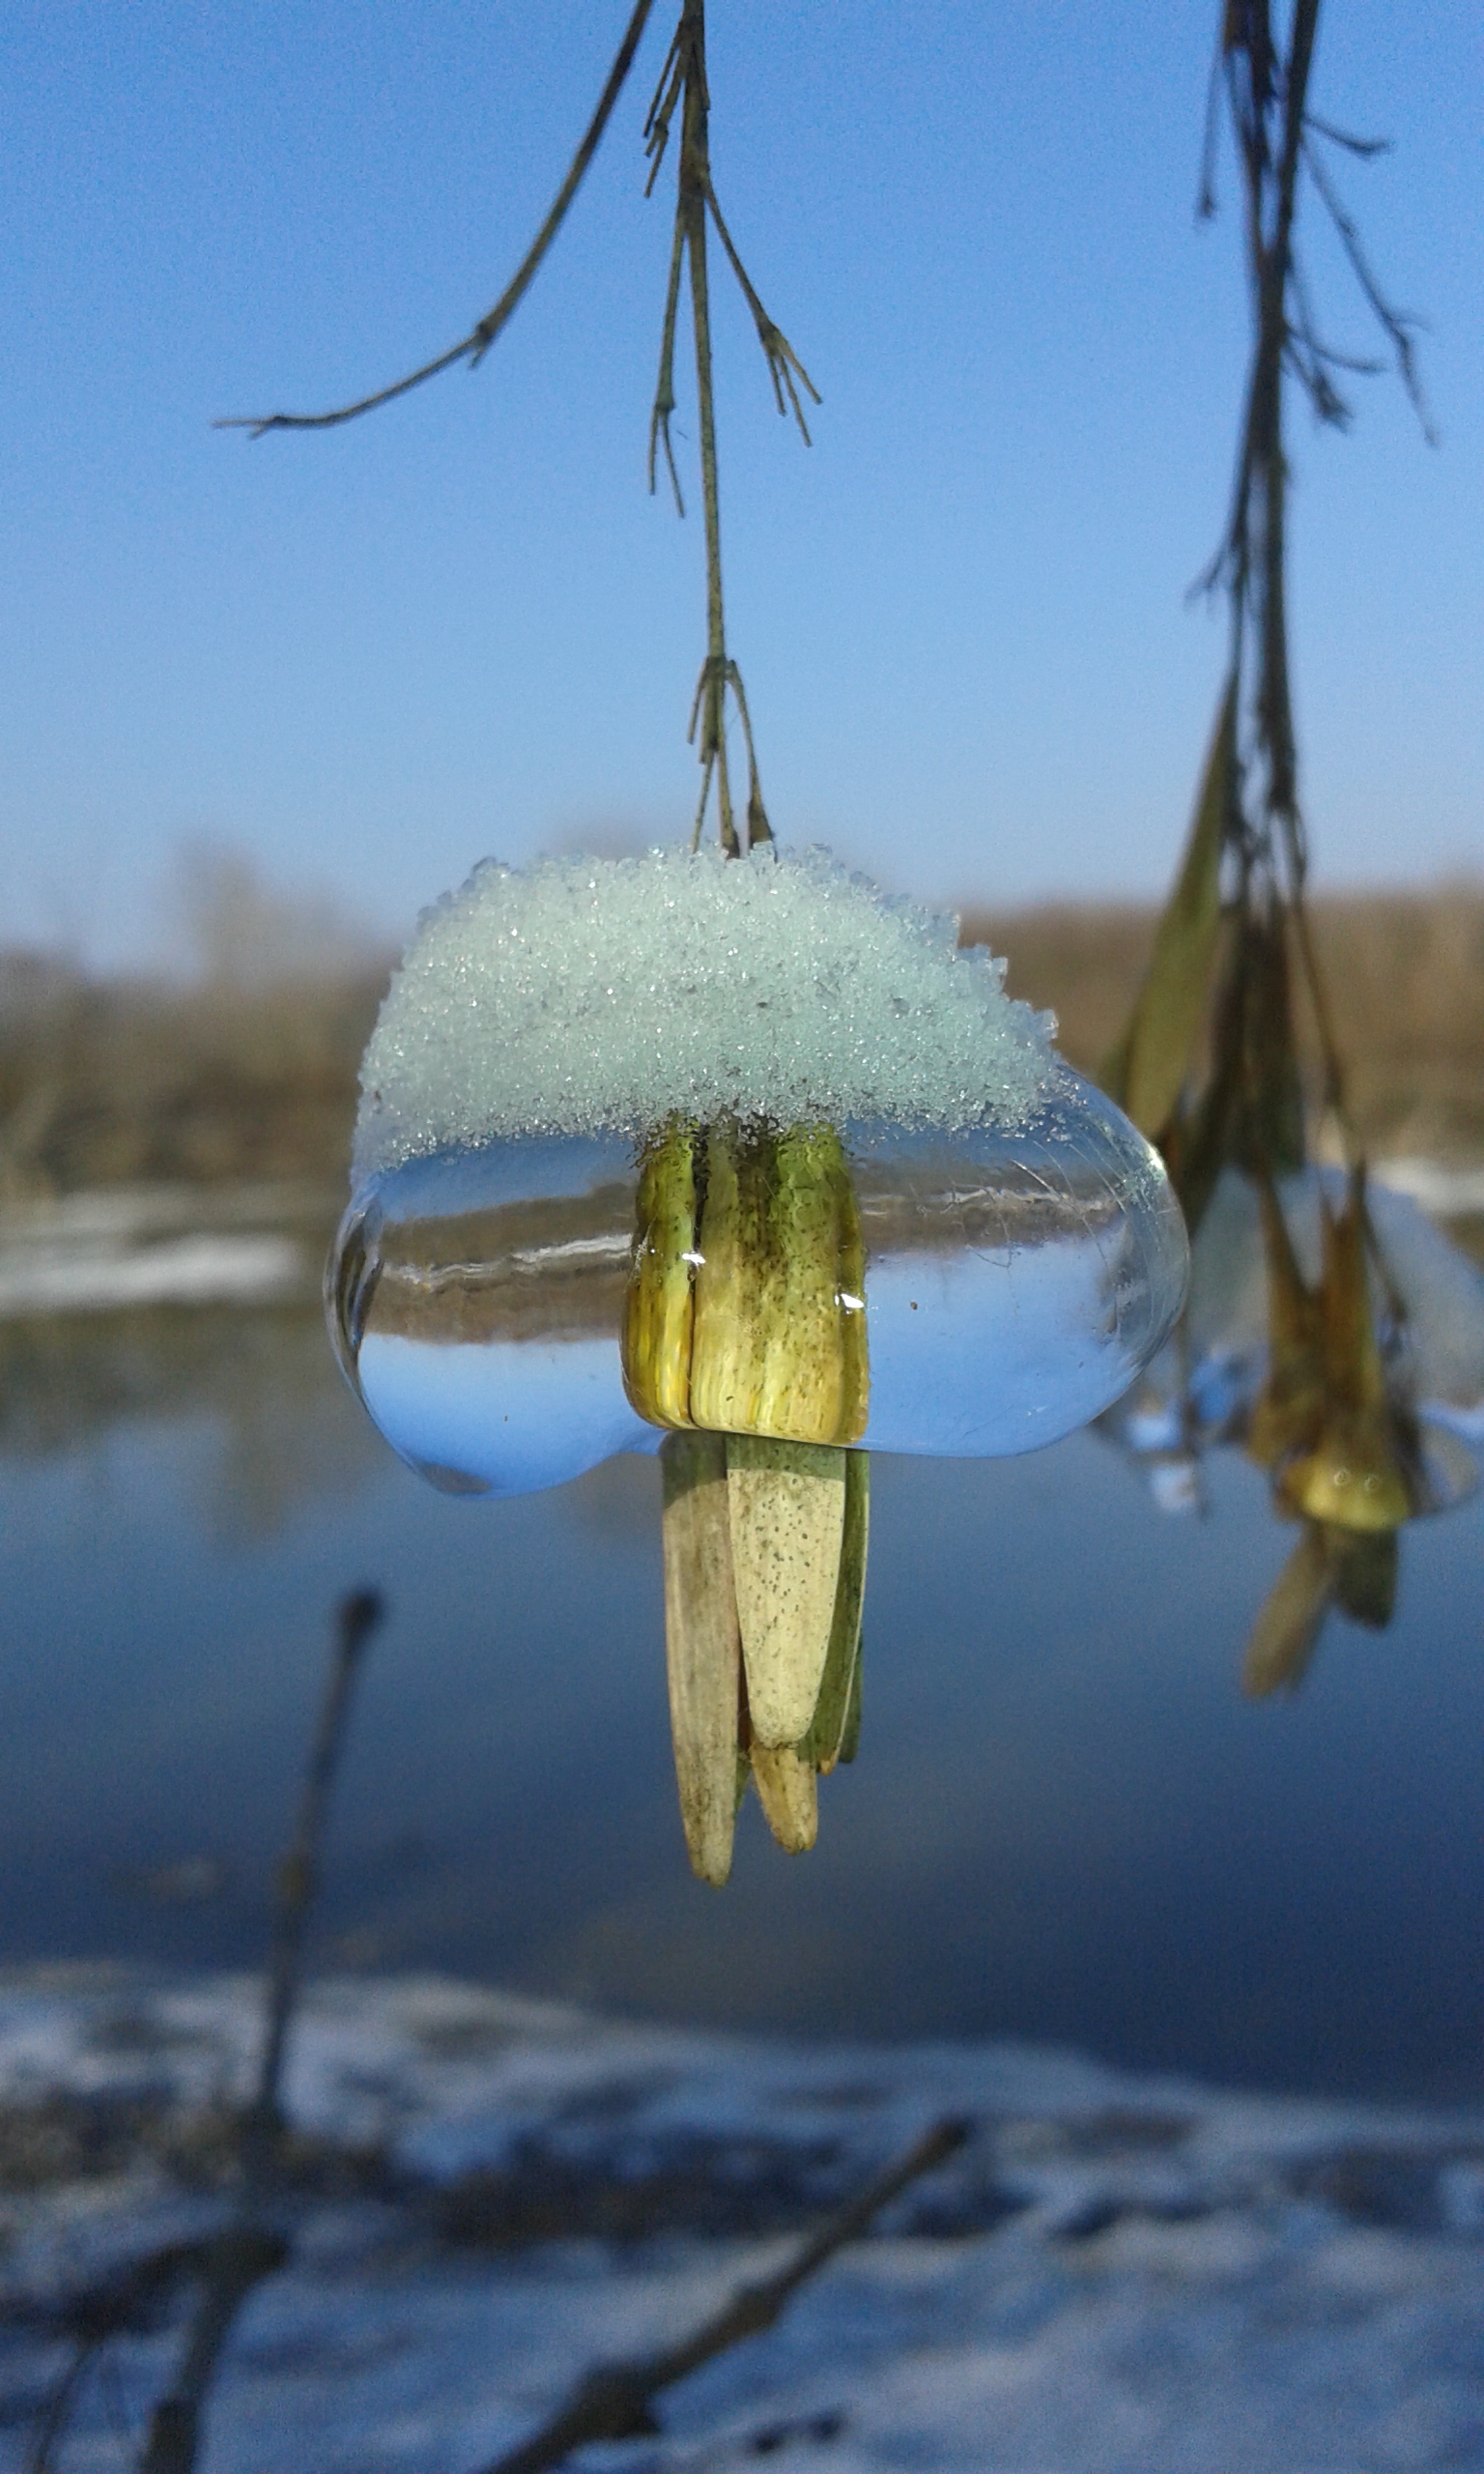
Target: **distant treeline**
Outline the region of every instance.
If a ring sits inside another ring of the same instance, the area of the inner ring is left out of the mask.
[[[36,955],[0,953],[0,1201],[127,1182],[283,1180],[340,1185],[347,1167],[359,1055],[385,983],[387,967],[330,945],[318,965],[301,953],[273,968],[210,970],[189,984],[95,979]],[[1430,890],[1329,897],[1315,904],[1315,927],[1361,1136],[1375,1155],[1419,1154],[1443,1159],[1484,1157],[1484,886],[1475,881]],[[1094,1074],[1120,1030],[1147,958],[1156,915],[1151,907],[1065,904],[1025,910],[967,911],[962,935],[1008,953],[1010,991],[1058,1014],[1062,1049],[1073,1064]]]
[[[347,1171],[358,1060],[387,979],[386,965],[354,964],[340,954],[327,971],[271,975],[244,984],[223,976],[183,986],[157,981],[90,979],[43,959],[0,953],[0,1201],[126,1183],[286,1180],[339,1186]]]

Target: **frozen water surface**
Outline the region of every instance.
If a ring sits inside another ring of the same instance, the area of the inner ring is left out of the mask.
[[[1059,1067],[1054,1094],[1015,1132],[990,1122],[948,1134],[875,1123],[843,1128],[844,1151],[864,1243],[869,1367],[868,1449],[969,1456],[1022,1453],[1081,1425],[1119,1395],[1162,1339],[1180,1307],[1186,1259],[1183,1223],[1150,1147],[1102,1097]],[[338,1251],[333,1309],[341,1357],[376,1424],[403,1456],[442,1485],[512,1495],[564,1481],[619,1451],[653,1451],[661,1438],[627,1403],[618,1340],[635,1231],[636,1153],[616,1138],[525,1136],[412,1161],[371,1181],[348,1215]]]

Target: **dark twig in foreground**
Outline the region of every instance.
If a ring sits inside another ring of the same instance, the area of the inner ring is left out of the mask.
[[[84,2379],[104,2347],[118,2335],[152,2325],[161,2310],[170,2307],[180,2287],[205,2275],[212,2247],[208,2241],[168,2243],[73,2296],[65,2307],[64,2323],[73,2340],[73,2352],[54,2384],[35,2426],[26,2461],[26,2474],[50,2474],[56,2447],[64,2434]]]
[[[900,2158],[823,2224],[775,2275],[738,2288],[722,2309],[685,2340],[656,2355],[597,2368],[582,2380],[568,2403],[530,2439],[483,2469],[483,2474],[541,2474],[561,2464],[572,2451],[592,2441],[651,2435],[657,2429],[650,2407],[659,2392],[685,2377],[729,2347],[773,2326],[796,2289],[842,2247],[861,2236],[873,2217],[915,2178],[946,2160],[971,2136],[972,2124],[951,2117],[935,2124]]]
[[[270,2221],[269,2203],[275,2178],[282,2126],[280,2086],[286,2046],[300,1991],[304,1931],[317,1885],[320,1851],[333,1780],[343,1751],[354,1687],[367,1644],[385,1610],[379,1593],[365,1589],[347,1594],[337,1608],[335,1643],[293,1839],[280,1868],[267,1994],[264,2038],[255,2094],[242,2121],[241,2194],[234,2221],[209,2249],[196,2311],[175,2384],[156,2404],[138,2474],[192,2474],[199,2447],[202,2413],[236,2316],[256,2286],[287,2262],[291,2247],[282,2228]]]
[[[304,1930],[317,1883],[319,1856],[333,1778],[343,1750],[353,1689],[366,1645],[385,1609],[379,1593],[364,1588],[347,1595],[337,1606],[334,1647],[293,1840],[280,1869],[268,1979],[263,2047],[253,2097],[240,2123],[240,2198],[232,2220],[213,2241],[164,2244],[79,2301],[71,2315],[75,2336],[73,2351],[40,2416],[27,2462],[29,2474],[48,2474],[87,2373],[112,2337],[148,2321],[184,2283],[198,2285],[198,2302],[175,2383],[154,2409],[139,2474],[189,2474],[196,2461],[202,2410],[237,2314],[255,2286],[287,2262],[291,2243],[268,2213],[282,2125],[279,2093],[284,2055],[300,1987]]]
[[[199,2448],[201,2417],[227,2338],[244,2301],[259,2283],[286,2263],[291,2250],[286,2236],[262,2227],[243,2223],[223,2234],[214,2246],[186,2348],[174,2387],[155,2405],[147,2440],[139,2460],[140,2474],[192,2474]]]
[[[510,282],[489,311],[459,343],[393,384],[350,404],[317,415],[277,414],[266,417],[236,417],[216,421],[213,426],[247,428],[255,439],[271,430],[323,428],[343,424],[407,393],[463,360],[476,367],[524,296],[556,234],[598,146],[631,67],[653,2],[638,0],[593,116],[553,206]]]
[[[337,1608],[335,1648],[325,1690],[295,1833],[278,1874],[276,1910],[270,1960],[267,2013],[258,2086],[246,2122],[245,2175],[249,2187],[263,2179],[268,2169],[265,2152],[281,2130],[280,2086],[285,2046],[299,1991],[306,1919],[318,1887],[319,1859],[331,1787],[344,1746],[353,1691],[366,1646],[385,1610],[383,1600],[374,1589],[349,1593]]]

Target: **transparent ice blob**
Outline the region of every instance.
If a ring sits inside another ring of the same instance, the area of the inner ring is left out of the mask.
[[[853,1121],[839,1129],[864,1246],[870,1412],[857,1443],[870,1450],[947,1456],[1009,1455],[1045,1445],[1091,1420],[1121,1395],[1167,1338],[1182,1306],[1189,1261],[1184,1223],[1158,1158],[1109,1100],[1064,1069],[1044,1106],[1018,1131],[988,1123],[948,1133]],[[639,1151],[622,1137],[530,1136],[441,1152],[382,1172],[357,1194],[341,1226],[327,1277],[327,1303],[339,1360],[377,1426],[404,1459],[447,1491],[513,1495],[561,1483],[621,1451],[654,1452],[664,1436],[629,1405],[619,1349],[635,1239]]]

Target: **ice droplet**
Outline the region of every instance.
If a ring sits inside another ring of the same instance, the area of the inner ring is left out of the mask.
[[[671,1179],[659,1283],[639,1309],[660,1351],[659,1388],[633,1394],[670,1422],[916,1453],[1002,1454],[1048,1443],[1110,1405],[1159,1345],[1180,1310],[1188,1260],[1184,1226],[1158,1158],[1110,1102],[1065,1068],[1050,1047],[1051,1021],[1004,995],[1004,964],[956,947],[955,922],[881,895],[818,850],[793,857],[770,846],[733,863],[714,852],[652,851],[641,859],[543,861],[523,875],[488,862],[424,916],[385,1001],[363,1063],[353,1198],[326,1281],[340,1361],[384,1435],[436,1484],[509,1495],[561,1482],[620,1450],[655,1451],[662,1433],[630,1404],[621,1361],[642,1157],[665,1128],[694,1129],[699,1184]],[[837,1433],[790,1422],[790,1367],[812,1345],[818,1406],[837,1372],[850,1415]],[[725,1278],[719,1180],[728,1165],[747,1172],[727,1223]],[[739,1396],[759,1366],[752,1422],[706,1404]],[[834,1368],[830,1324],[836,1309],[856,1338]]]
[[[991,1124],[941,1135],[877,1123],[841,1129],[864,1240],[870,1392],[863,1448],[954,1457],[1030,1451],[1081,1425],[1117,1398],[1168,1335],[1183,1299],[1187,1256],[1184,1225],[1158,1159],[1107,1099],[1062,1068],[1031,1124],[1012,1133]],[[345,1217],[328,1286],[340,1359],[375,1422],[399,1453],[442,1484],[506,1495],[562,1482],[620,1450],[654,1451],[663,1437],[631,1408],[623,1384],[619,1343],[634,1236],[638,1166],[635,1145],[614,1136],[519,1137],[409,1162],[368,1181]]]

